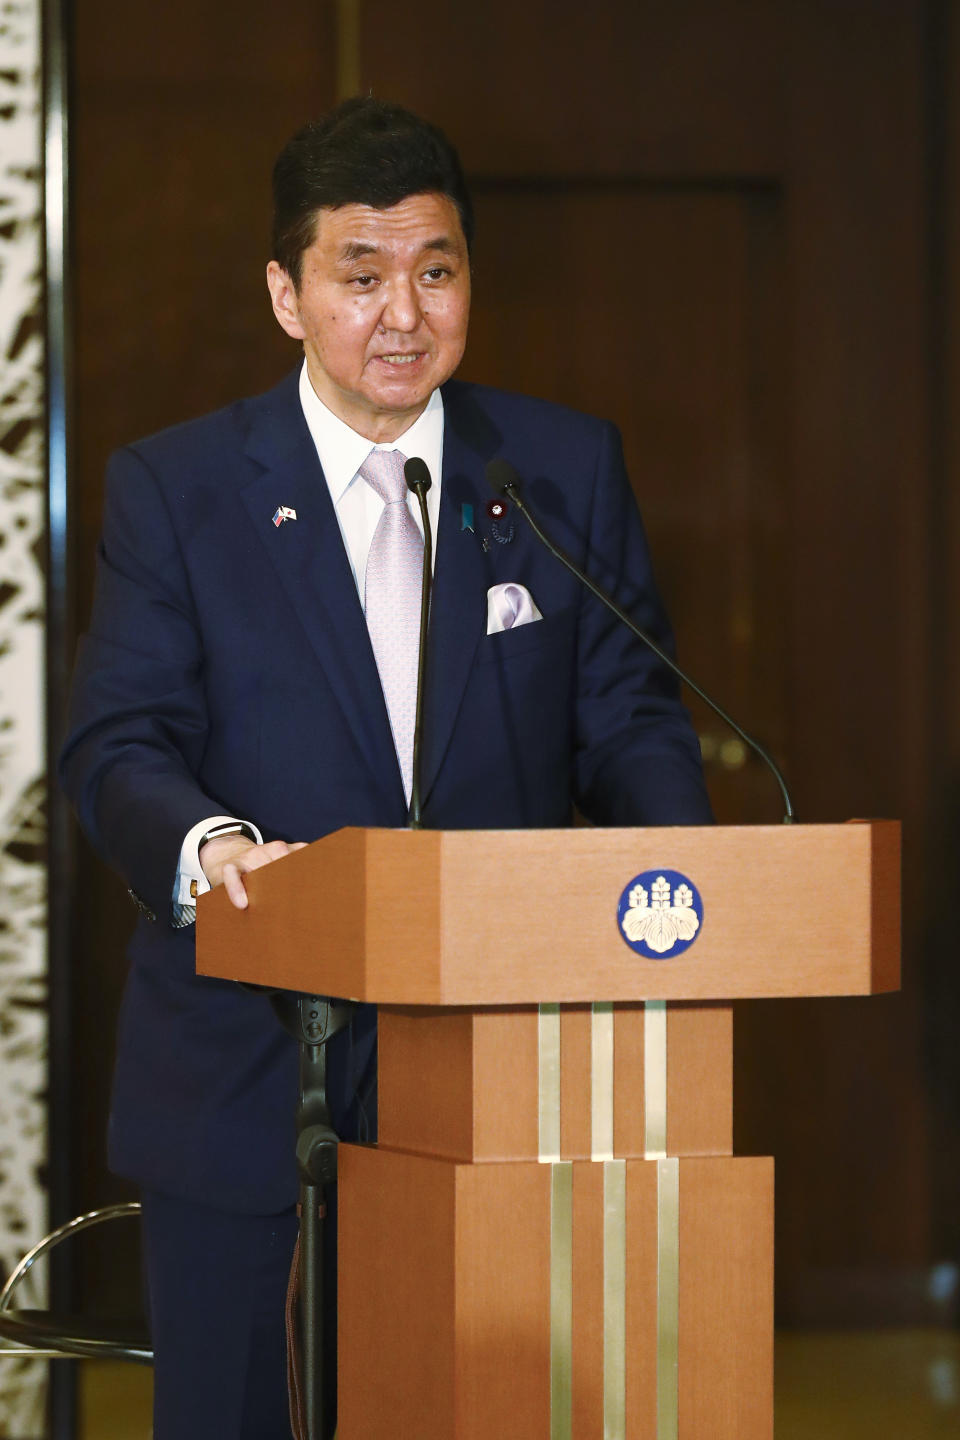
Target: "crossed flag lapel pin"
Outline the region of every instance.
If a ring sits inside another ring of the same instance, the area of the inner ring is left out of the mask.
[[[273,516],[273,522],[274,526],[279,528],[286,520],[297,520],[297,514],[294,508],[287,506],[279,506]]]

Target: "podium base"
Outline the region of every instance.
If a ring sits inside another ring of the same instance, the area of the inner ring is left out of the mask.
[[[460,1163],[379,1148],[344,1145],[340,1149],[339,1440],[622,1440],[771,1440],[773,1429],[773,1161],[766,1158],[698,1157],[658,1160]]]

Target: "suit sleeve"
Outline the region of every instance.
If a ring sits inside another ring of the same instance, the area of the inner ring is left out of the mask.
[[[195,823],[224,808],[196,782],[208,734],[201,637],[181,548],[168,508],[152,471],[135,451],[118,451],[108,466],[103,535],[98,552],[96,587],[90,628],[79,644],[66,743],[60,762],[60,778],[93,845],[142,901],[161,917],[169,916],[174,879],[183,838]]]
[[[582,594],[578,630],[577,757],[576,773],[578,805],[589,818],[606,825],[710,824],[712,816],[703,778],[699,747],[674,676],[662,662],[585,589]],[[671,657],[674,640],[656,588],[642,521],[626,473],[619,434],[613,425],[605,425],[598,454],[586,565],[587,571]]]

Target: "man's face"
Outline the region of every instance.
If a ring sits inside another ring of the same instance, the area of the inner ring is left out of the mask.
[[[450,377],[464,354],[471,294],[467,248],[457,209],[445,194],[428,193],[411,196],[385,211],[357,203],[319,211],[315,242],[304,252],[299,295],[286,272],[273,260],[266,272],[275,314],[285,332],[303,341],[309,377],[318,397],[353,429],[379,443],[396,439],[422,411],[432,391]]]

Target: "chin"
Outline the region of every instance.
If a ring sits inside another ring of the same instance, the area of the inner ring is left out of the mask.
[[[383,393],[374,399],[374,403],[384,410],[401,413],[418,406],[424,405],[435,387],[434,384],[425,385],[421,384],[404,392],[398,387]]]

